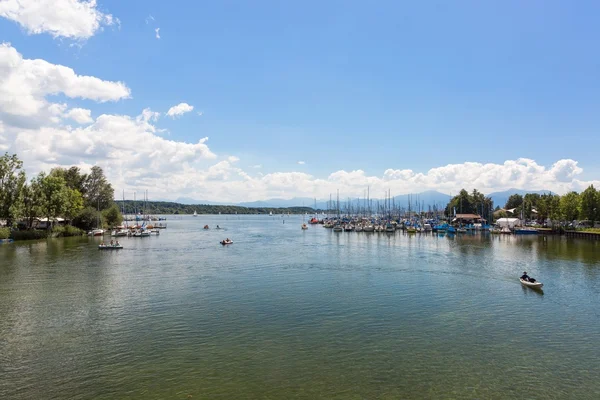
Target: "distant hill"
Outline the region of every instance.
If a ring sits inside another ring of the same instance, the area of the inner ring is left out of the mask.
[[[419,193],[399,195],[394,197],[394,203],[401,208],[408,208],[409,196],[411,197],[411,208],[419,204],[426,209],[430,206],[440,206],[445,207],[450,200],[450,196],[446,194],[431,190]],[[291,199],[278,199],[276,198],[251,202],[244,202],[236,204],[237,206],[270,208],[277,207],[315,207],[315,199],[309,198],[296,197]],[[328,199],[321,199],[316,202],[316,209],[328,209]],[[348,201],[348,197],[340,197],[340,208]],[[377,201],[383,202],[383,199],[371,198],[374,207]],[[357,198],[355,197],[350,200],[356,205]],[[335,205],[336,200],[335,195],[332,199]]]
[[[516,189],[512,188],[505,191],[499,192],[494,192],[486,195],[487,197],[491,197],[494,203],[494,207],[498,206],[502,208],[504,207],[509,197],[514,194],[519,194],[523,196],[530,193],[535,194],[555,194],[548,190],[533,191],[529,190]]]

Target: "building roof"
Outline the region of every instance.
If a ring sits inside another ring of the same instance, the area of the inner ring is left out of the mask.
[[[476,214],[456,214],[455,218],[460,219],[481,219],[481,216],[480,216]]]

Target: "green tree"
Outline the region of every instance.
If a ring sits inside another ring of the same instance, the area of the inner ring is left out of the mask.
[[[73,189],[68,187],[66,189],[66,201],[67,201],[65,209],[65,217],[72,223],[74,218],[83,208],[84,200],[83,202],[83,197],[77,189]]]
[[[579,214],[580,201],[579,194],[573,191],[566,194],[560,198],[560,211],[563,219],[569,222],[576,220]]]
[[[590,220],[592,224],[596,221],[600,220],[600,206],[599,202],[600,196],[599,192],[595,189],[593,185],[591,185],[580,194],[580,213],[581,219]]]
[[[114,191],[111,184],[109,183],[104,175],[102,168],[98,166],[94,166],[91,170],[90,174],[86,177],[82,194],[84,194],[85,204],[92,207],[97,207],[102,210],[110,207],[114,201]]]
[[[108,227],[113,227],[117,226],[121,224],[123,220],[119,207],[114,203],[112,206],[102,212],[104,219],[105,225]]]
[[[42,197],[40,190],[41,189],[36,179],[35,179],[29,184],[25,184],[22,189],[21,194],[21,199],[20,203],[21,209],[19,214],[24,218],[27,229],[31,229],[35,218],[41,215]]]
[[[76,190],[80,192],[80,194],[85,195],[86,189],[86,182],[88,178],[87,174],[82,173],[79,167],[74,166],[67,169],[58,167],[51,169],[50,175],[54,176],[61,177],[65,180],[65,183],[68,188]]]
[[[21,195],[21,191],[26,181],[25,171],[22,171],[23,166],[23,162],[19,160],[16,154],[10,155],[6,153],[0,159],[0,219],[5,219],[8,226],[13,226],[18,215],[18,211],[22,208],[19,203]]]
[[[508,199],[506,203],[504,208],[507,210],[520,207],[522,205],[523,201],[523,196],[519,194],[512,194]]]
[[[77,214],[73,220],[73,225],[83,230],[88,231],[99,226],[100,213],[96,209],[95,207],[85,207]]]
[[[41,196],[41,214],[49,219],[48,227],[51,228],[53,220],[58,217],[64,216],[67,210],[69,191],[63,178],[46,174],[41,172],[36,179],[39,186],[39,192]]]

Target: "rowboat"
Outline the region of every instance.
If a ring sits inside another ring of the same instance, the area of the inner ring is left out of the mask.
[[[234,242],[231,240],[224,240],[220,242],[220,244],[225,245],[231,244]]]
[[[543,283],[537,281],[535,282],[529,282],[522,279],[519,279],[522,285],[535,289],[540,289],[543,287]]]
[[[114,250],[123,249],[123,246],[121,245],[99,245],[98,248],[100,250]]]

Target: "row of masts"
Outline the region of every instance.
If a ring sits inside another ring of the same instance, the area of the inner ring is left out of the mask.
[[[392,219],[405,218],[418,215],[428,218],[443,218],[445,213],[446,205],[440,204],[425,206],[425,202],[416,195],[413,199],[413,195],[408,195],[408,202],[406,207],[396,203],[396,199],[391,194],[391,190],[386,191],[383,200],[377,199],[376,200],[370,199],[370,189],[366,188],[363,198],[352,198],[348,197],[346,201],[340,202],[338,189],[336,200],[332,200],[332,193],[326,207],[328,217],[335,216],[339,217],[343,216],[353,216],[370,217],[374,216]],[[315,210],[317,209],[315,198]]]

